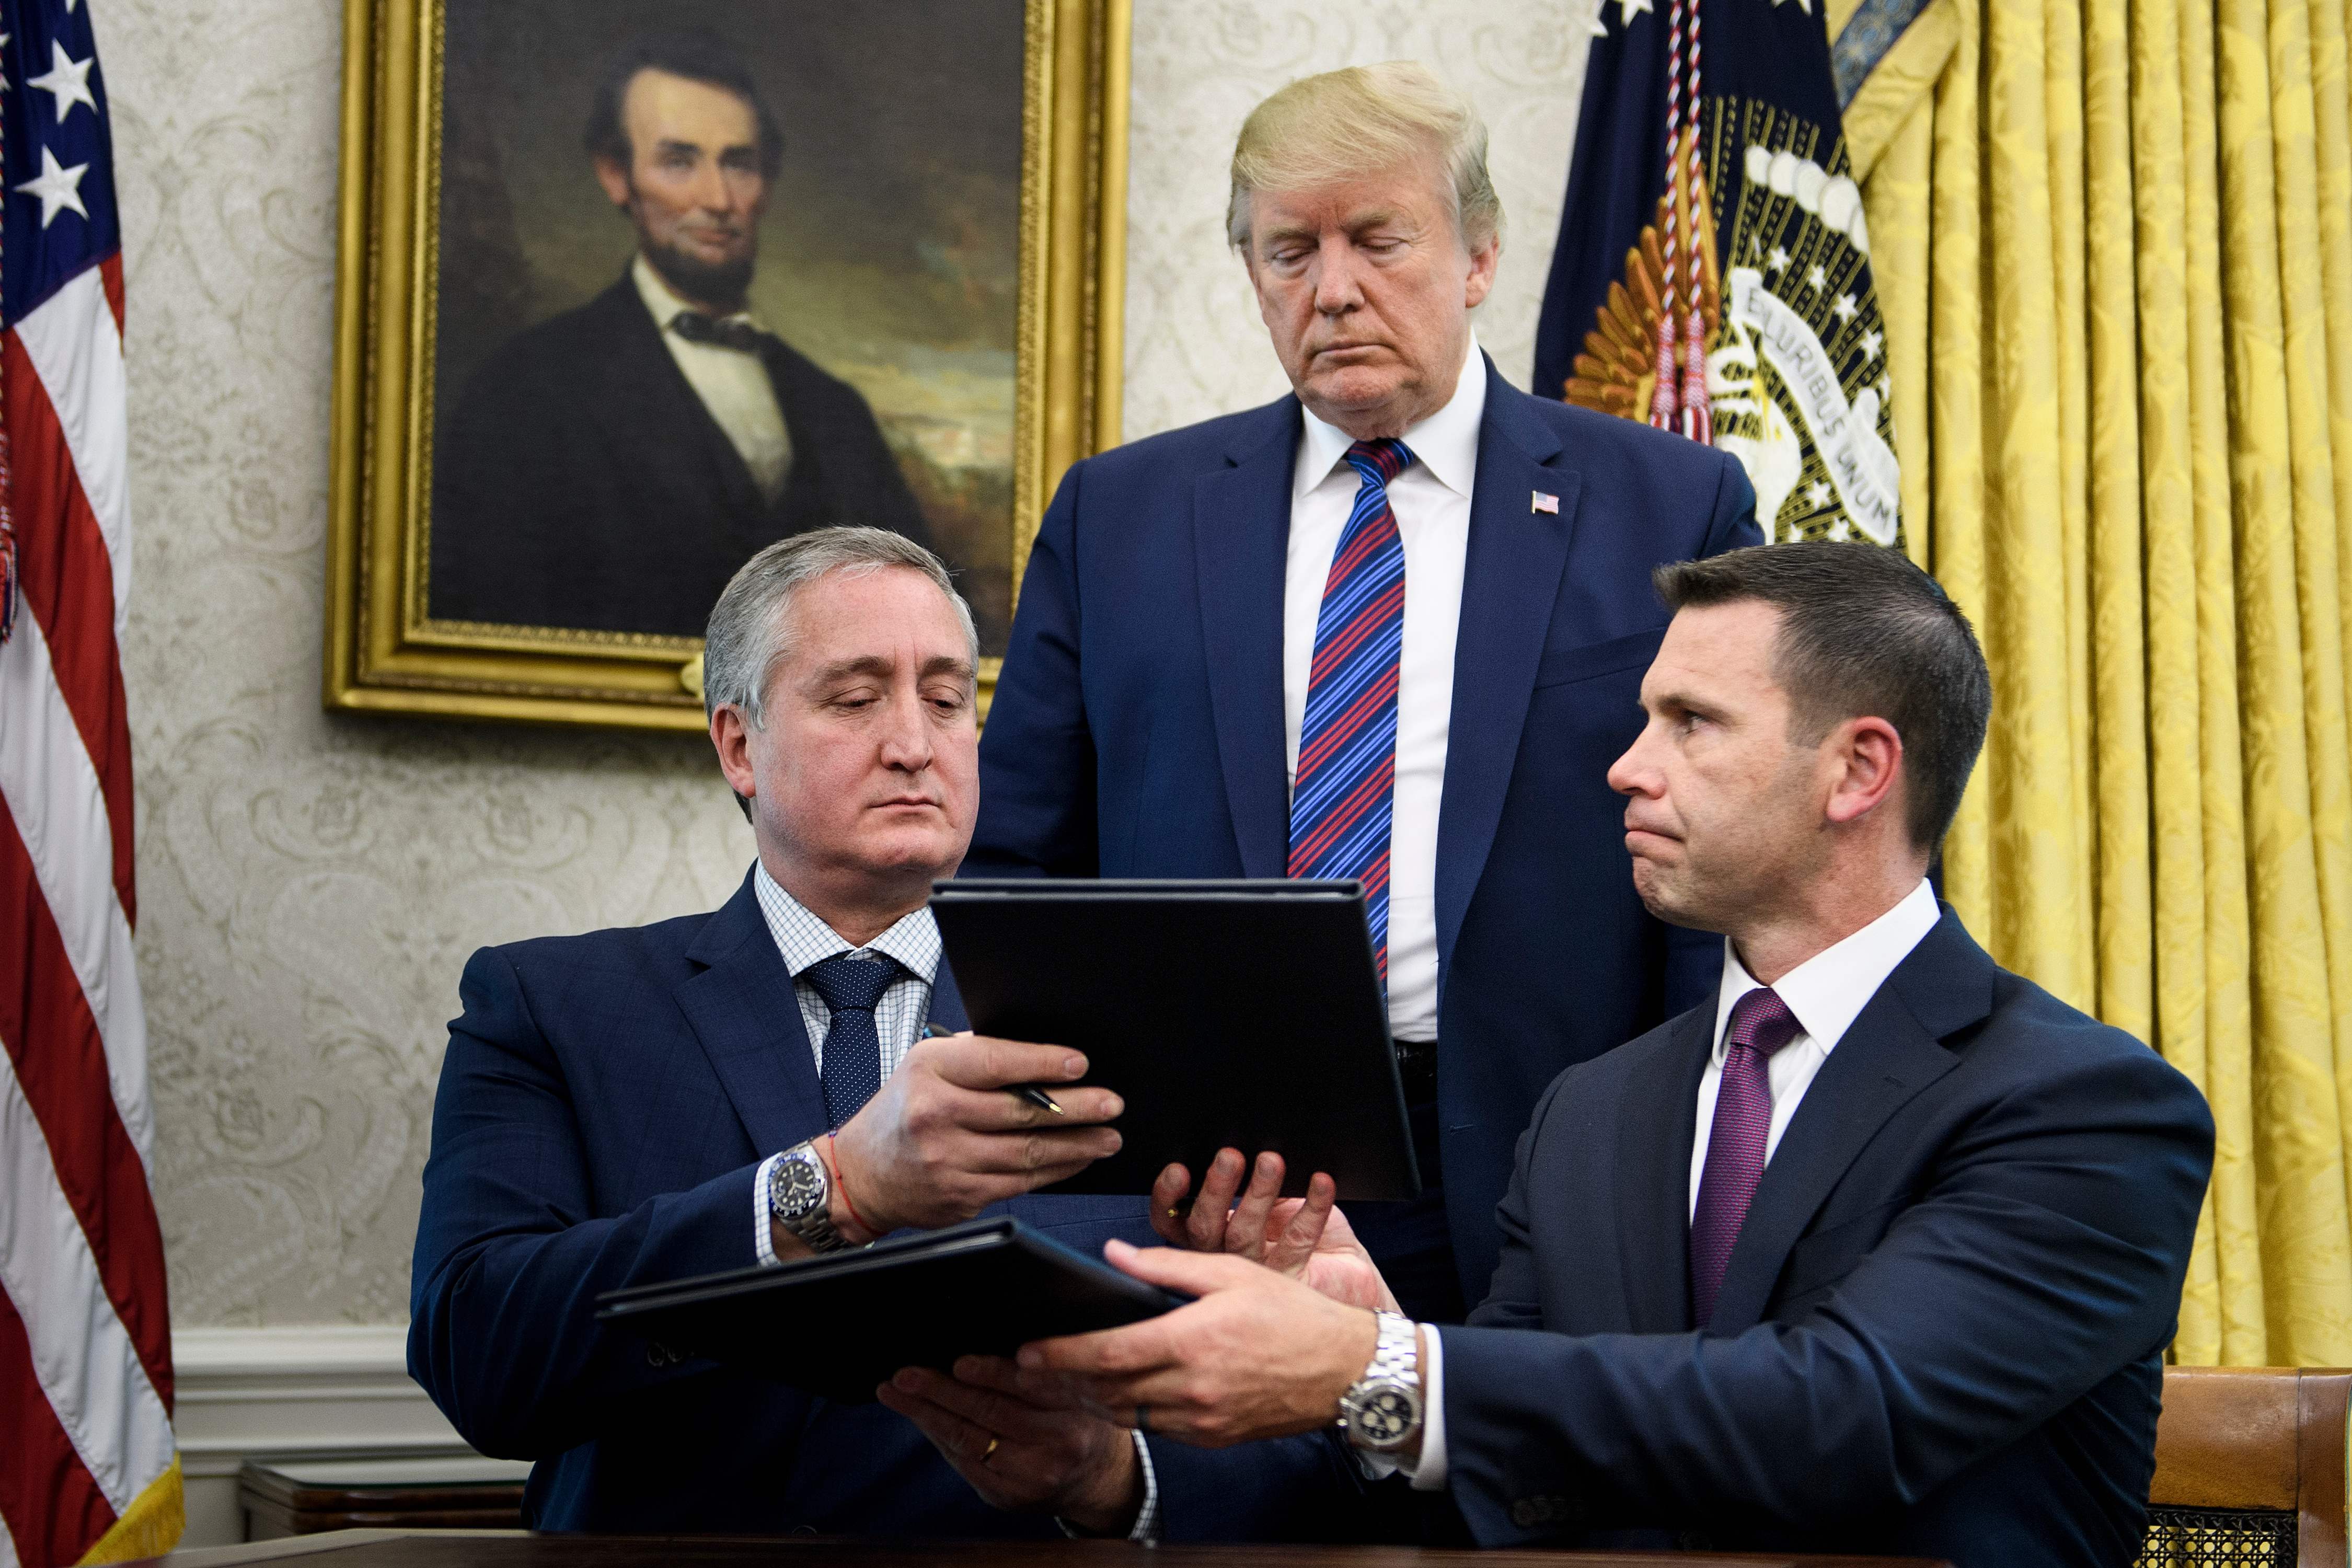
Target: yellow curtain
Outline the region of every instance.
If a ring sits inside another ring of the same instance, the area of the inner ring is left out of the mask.
[[[2352,1364],[2352,757],[2347,759],[2347,608],[2352,608],[2352,157],[2342,0],[1936,0],[1848,112],[1890,345],[1911,546],[1976,619],[1992,667],[1997,707],[1985,756],[1946,852],[1952,900],[2000,962],[2155,1045],[2204,1089],[2219,1123],[2218,1160],[2182,1305],[2178,1360],[2233,1364]]]

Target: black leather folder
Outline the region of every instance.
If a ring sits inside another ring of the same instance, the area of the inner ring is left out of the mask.
[[[966,1354],[1008,1355],[1030,1341],[1124,1326],[1181,1306],[1186,1299],[1136,1279],[1003,1215],[773,1267],[759,1267],[603,1293],[597,1319],[647,1338],[664,1357],[705,1357],[845,1403],[871,1403],[875,1388],[907,1365],[945,1369]]]
[[[1352,881],[1270,880],[1227,881],[974,879],[937,883],[930,901],[959,988],[976,1031],[999,1037],[1068,1046],[1087,1053],[1089,1082],[1114,1089],[1125,1100],[1121,1151],[1047,1191],[1141,1195],[1171,1161],[1200,1175],[1222,1146],[1284,1155],[1286,1194],[1301,1196],[1313,1172],[1329,1172],[1344,1202],[1415,1197],[1422,1190],[1359,884]]]

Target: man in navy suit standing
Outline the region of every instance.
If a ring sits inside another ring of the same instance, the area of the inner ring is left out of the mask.
[[[811,1398],[597,1324],[600,1292],[853,1247],[900,1228],[948,1226],[1004,1201],[1027,1223],[1089,1252],[1117,1234],[1149,1239],[1139,1200],[1025,1195],[1118,1148],[1116,1094],[1083,1087],[1056,1091],[1065,1114],[1045,1119],[1004,1086],[1079,1078],[1085,1058],[1060,1047],[931,1032],[968,1028],[926,898],[964,855],[977,784],[973,623],[940,563],[919,545],[885,530],[831,528],[772,544],[740,571],[709,618],[706,696],[721,771],[752,822],[759,856],[736,896],[712,914],[478,951],[467,965],[436,1102],[413,1272],[409,1369],[462,1435],[486,1453],[535,1459],[525,1514],[536,1529],[679,1532],[1054,1535],[1053,1513],[1077,1530],[1157,1536],[1164,1487],[1141,1440],[1084,1425],[990,1468],[991,1499],[1031,1518],[987,1508],[896,1410]],[[1179,1452],[1165,1480],[1171,1535],[1257,1532],[1276,1525],[1248,1512],[1249,1484],[1328,1461],[1295,1445],[1204,1467]],[[831,1324],[779,1321],[774,1331],[821,1349]]]
[[[1375,1474],[1403,1469],[1415,1489],[1446,1492],[1481,1545],[1702,1546],[1735,1552],[1901,1553],[1982,1568],[2133,1563],[2140,1552],[2166,1351],[2213,1153],[2214,1123],[2197,1089],[2151,1050],[1997,966],[1935,896],[1924,873],[1955,812],[1985,732],[1991,698],[1983,658],[1962,614],[1898,552],[1826,542],[1775,546],[1662,569],[1659,588],[1676,614],[1641,689],[1648,724],[1612,769],[1640,896],[1664,919],[1722,933],[1716,993],[1703,1005],[1557,1080],[1536,1109],[1498,1216],[1503,1255],[1491,1291],[1465,1327],[1416,1325],[1399,1313],[1318,1183],[1309,1201],[1251,1212],[1234,1258],[1109,1248],[1129,1271],[1202,1300],[1137,1328],[1024,1348],[1030,1376],[1082,1378],[1095,1406],[1118,1423],[1209,1445],[1321,1428]]]
[[[1496,1258],[1491,1216],[1530,1107],[1559,1070],[1617,1044],[1702,994],[1714,955],[1646,915],[1626,882],[1606,768],[1633,731],[1635,684],[1665,624],[1647,576],[1654,565],[1758,542],[1751,489],[1733,458],[1649,428],[1529,396],[1505,384],[1478,348],[1469,319],[1496,277],[1502,223],[1476,113],[1418,66],[1397,62],[1309,78],[1276,93],[1244,125],[1234,157],[1229,229],[1295,394],[1267,406],[1143,440],[1079,463],[1064,480],[1037,536],[982,751],[983,806],[968,866],[973,872],[1090,877],[1339,877],[1362,879],[1425,1179],[1441,1190],[1416,1205],[1355,1211],[1364,1235],[1405,1300],[1424,1318],[1454,1321],[1483,1291]]]

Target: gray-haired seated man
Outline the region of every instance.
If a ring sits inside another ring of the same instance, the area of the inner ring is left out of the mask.
[[[772,544],[739,571],[710,616],[705,696],[720,771],[750,816],[758,855],[736,896],[715,912],[478,951],[467,964],[436,1104],[414,1268],[409,1368],[464,1436],[487,1454],[535,1459],[524,1514],[533,1528],[610,1531],[1053,1536],[1058,1527],[1150,1539],[1168,1517],[1170,1535],[1248,1535],[1284,1528],[1248,1500],[1278,1492],[1283,1466],[1177,1453],[1157,1470],[1146,1443],[1103,1426],[1077,1426],[989,1471],[991,1500],[1029,1510],[1007,1514],[983,1504],[903,1415],[881,1404],[843,1405],[738,1375],[595,1322],[600,1292],[828,1251],[906,1227],[940,1227],[1005,1202],[1027,1222],[1091,1252],[1113,1237],[1149,1240],[1142,1200],[1025,1196],[1118,1148],[1116,1094],[1069,1088],[1049,1124],[1005,1086],[1076,1079],[1087,1065],[1075,1050],[971,1036],[925,900],[964,857],[976,800],[975,639],[970,614],[938,559],[903,536],[872,529],[826,529]],[[821,1346],[832,1324],[783,1321],[775,1330]]]

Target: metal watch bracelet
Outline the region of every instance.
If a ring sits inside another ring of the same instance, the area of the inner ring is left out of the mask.
[[[1349,1387],[1340,1403],[1339,1424],[1353,1445],[1374,1453],[1391,1453],[1409,1445],[1423,1426],[1424,1395],[1419,1373],[1419,1334],[1416,1323],[1397,1312],[1380,1312],[1375,1352],[1363,1374]]]
[[[767,1195],[770,1214],[776,1223],[817,1255],[846,1249],[851,1244],[832,1223],[829,1211],[833,1183],[830,1170],[811,1140],[785,1151],[772,1170]]]

